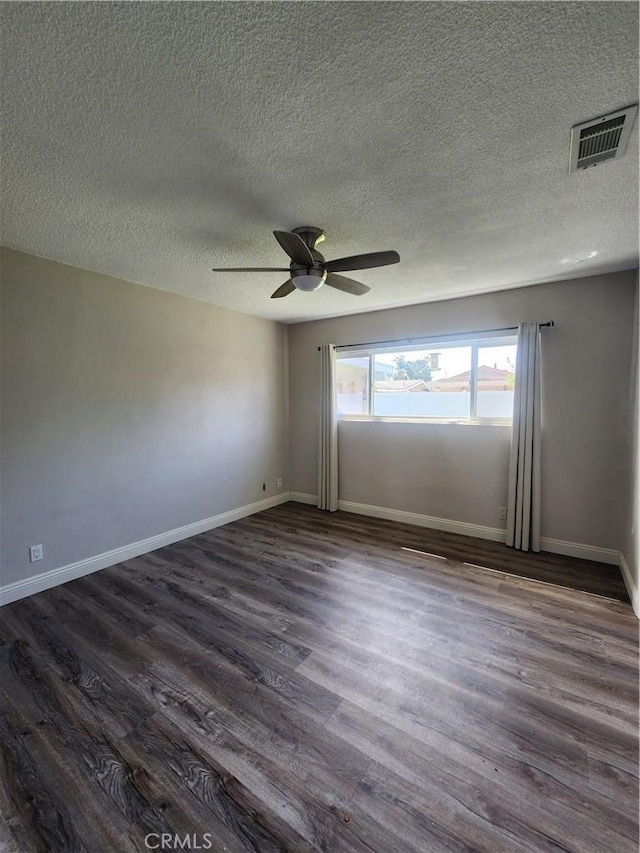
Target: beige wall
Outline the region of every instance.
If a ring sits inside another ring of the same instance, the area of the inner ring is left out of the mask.
[[[479,330],[515,325],[520,321],[555,321],[555,328],[543,331],[543,537],[620,550],[624,537],[628,475],[629,367],[631,363],[635,270],[446,301],[294,325],[290,333],[292,491],[316,494],[317,400],[317,346],[326,341],[341,344]],[[509,429],[504,427],[421,424],[342,423],[339,427],[341,499],[493,527],[505,526],[497,517],[497,507],[506,505]]]
[[[2,382],[1,421],[2,483],[2,584],[6,584],[180,527],[276,494],[276,477],[283,477],[288,488],[288,417],[287,328],[280,324],[240,314],[202,302],[8,250],[2,250]],[[27,546],[43,543],[45,560],[29,565]]]

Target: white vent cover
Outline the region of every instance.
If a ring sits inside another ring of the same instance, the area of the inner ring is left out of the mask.
[[[584,169],[604,161],[621,157],[625,152],[633,124],[637,113],[638,105],[636,104],[574,126],[571,130],[571,142],[569,172],[574,172],[580,169]]]

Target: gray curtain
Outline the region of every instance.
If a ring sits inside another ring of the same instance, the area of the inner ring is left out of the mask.
[[[333,344],[325,344],[320,347],[321,386],[318,484],[318,509],[334,511],[338,509],[338,458],[337,425],[335,382],[335,348]]]
[[[541,355],[540,329],[537,323],[521,323],[519,327],[515,385],[507,515],[507,544],[523,551],[540,551],[541,478],[540,465],[541,455],[540,359]]]

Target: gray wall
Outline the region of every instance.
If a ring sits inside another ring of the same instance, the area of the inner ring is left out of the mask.
[[[288,418],[287,327],[213,305],[8,250],[2,250],[2,389],[1,412],[2,494],[2,584],[6,584],[183,526],[276,494],[277,476],[288,486]],[[29,565],[28,545],[44,544],[45,560]]]
[[[625,515],[626,527],[626,534],[622,550],[634,580],[636,597],[640,591],[640,285],[636,273],[636,301],[634,314],[635,320],[631,367],[630,396],[631,415],[629,419],[629,433],[628,438],[631,462],[629,466],[628,489],[628,510]],[[640,606],[637,600],[636,607]]]
[[[521,321],[555,321],[556,327],[543,331],[543,536],[603,548],[621,549],[627,512],[629,389],[636,271],[632,271],[529,287],[491,294],[293,325],[290,336],[291,394],[291,490],[316,494],[318,345],[323,342],[341,344],[488,329],[514,325]],[[493,527],[505,527],[497,518],[498,507],[506,505],[508,457],[510,437],[508,427],[490,426],[342,422],[339,427],[340,499]]]

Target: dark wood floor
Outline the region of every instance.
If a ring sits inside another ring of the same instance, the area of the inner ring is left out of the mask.
[[[437,853],[441,851],[625,853],[638,850],[638,623],[622,593],[617,571],[565,558],[524,557],[499,546],[343,513],[328,514],[292,502],[16,603],[0,610],[0,723],[2,746],[0,806],[7,822],[0,834],[0,849],[22,853],[125,853],[155,849],[361,853]]]

